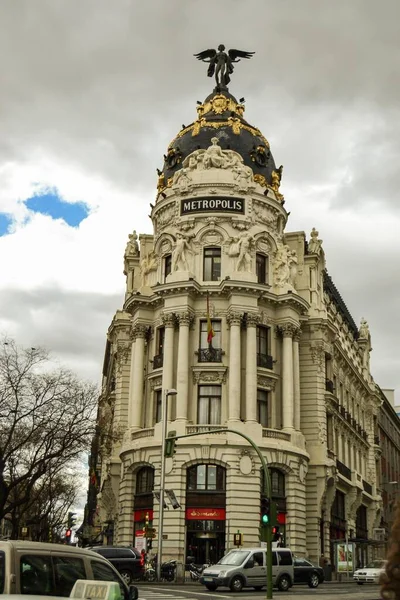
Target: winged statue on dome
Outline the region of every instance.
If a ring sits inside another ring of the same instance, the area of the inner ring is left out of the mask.
[[[225,50],[225,46],[222,44],[218,46],[218,50],[212,49],[205,50],[199,53],[194,55],[198,60],[209,63],[208,71],[207,73],[209,77],[215,76],[217,87],[226,87],[230,81],[230,76],[233,72],[234,68],[233,63],[240,62],[241,58],[251,59],[255,52],[251,52],[234,49],[230,49],[226,54]]]

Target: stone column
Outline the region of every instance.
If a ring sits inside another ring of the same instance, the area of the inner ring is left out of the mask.
[[[173,357],[174,329],[176,322],[176,318],[174,313],[163,313],[162,318],[163,324],[165,328],[165,338],[164,343],[163,364],[162,389],[162,394],[165,394],[166,390],[172,389],[173,385]],[[171,400],[168,404],[168,420],[171,420],[172,406]]]
[[[292,337],[296,328],[293,324],[289,323],[279,327],[283,337],[282,356],[282,385],[283,429],[293,429],[294,425],[293,383],[293,350]]]
[[[189,311],[176,314],[179,325],[178,359],[177,362],[177,387],[176,410],[176,420],[186,421],[188,413],[189,370],[189,333],[190,327],[193,322],[193,316]]]
[[[293,337],[293,393],[294,415],[294,426],[295,430],[300,431],[301,428],[300,423],[301,406],[300,389],[300,377],[299,354],[299,342],[301,334],[301,329],[297,328],[294,332]]]
[[[143,409],[144,371],[145,349],[145,340],[149,325],[143,324],[134,324],[132,331],[132,336],[135,341],[134,344],[133,365],[131,369],[130,399],[129,400],[130,405],[129,410],[131,427],[137,429],[143,427],[142,419]]]
[[[243,313],[232,311],[227,315],[227,322],[230,328],[229,364],[229,385],[228,416],[228,421],[240,421],[240,415],[241,381],[241,325]]]
[[[256,328],[261,319],[257,314],[248,313],[246,319],[247,334],[246,339],[246,421],[257,421],[257,355]]]

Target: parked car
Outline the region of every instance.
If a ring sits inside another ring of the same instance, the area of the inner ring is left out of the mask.
[[[324,572],[322,567],[315,565],[307,559],[298,557],[294,557],[294,583],[299,584],[306,583],[311,588],[315,588],[324,581]]]
[[[359,585],[366,583],[379,583],[381,575],[384,573],[387,561],[382,559],[374,560],[365,567],[356,570],[353,575],[353,580]]]
[[[95,546],[90,549],[99,554],[108,560],[117,570],[127,585],[128,585],[135,580],[140,580],[144,578],[144,573],[145,567],[144,562],[144,558],[139,551],[135,547],[122,546],[118,547],[114,546]]]
[[[106,581],[118,583],[122,600],[136,600],[139,592],[135,586],[128,587],[116,569],[103,557],[86,549],[60,544],[13,540],[11,541],[0,541],[0,599],[6,594],[19,595],[29,594],[31,598],[35,595],[56,596],[69,597],[76,580]]]
[[[239,592],[245,587],[252,587],[258,591],[265,587],[267,570],[266,555],[266,549],[257,547],[255,548],[243,548],[230,551],[215,564],[204,569],[199,580],[208,590],[214,591],[219,587],[227,587],[234,592]],[[272,568],[273,586],[282,591],[287,591],[293,584],[293,556],[290,548],[273,548],[272,553]]]

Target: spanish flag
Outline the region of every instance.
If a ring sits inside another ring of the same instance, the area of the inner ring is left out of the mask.
[[[209,346],[212,346],[212,338],[213,338],[215,334],[213,328],[212,329],[212,324],[210,316],[209,305],[209,295],[207,292],[207,342]]]

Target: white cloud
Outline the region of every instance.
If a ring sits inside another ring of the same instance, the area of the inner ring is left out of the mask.
[[[400,387],[400,361],[397,351],[400,286],[396,278],[399,251],[398,166],[400,157],[399,126],[400,90],[397,81],[400,65],[397,30],[400,10],[397,0],[386,0],[384,8],[370,0],[304,0],[300,3],[270,0],[202,2],[120,0],[117,11],[107,0],[87,0],[83,3],[43,0],[38,5],[25,0],[14,0],[3,6],[0,24],[0,70],[2,74],[2,110],[0,116],[0,212],[12,213],[16,221],[14,234],[0,237],[0,329],[16,333],[21,343],[45,343],[81,373],[99,381],[106,329],[115,310],[121,307],[124,287],[123,254],[129,231],[152,233],[148,204],[155,201],[156,167],[161,167],[166,147],[182,125],[195,119],[195,102],[209,94],[214,83],[206,77],[206,65],[197,62],[191,54],[223,42],[228,46],[257,51],[253,59],[237,64],[230,91],[246,98],[246,117],[268,137],[277,164],[284,164],[283,191],[290,216],[288,230],[318,228],[327,254],[327,267],[355,319],[365,316],[371,325],[374,349],[372,360],[374,374],[381,387]],[[55,187],[67,202],[85,201],[92,212],[76,229],[37,213],[26,223],[27,210],[23,202],[40,186]]]

